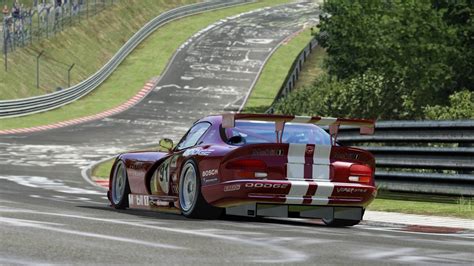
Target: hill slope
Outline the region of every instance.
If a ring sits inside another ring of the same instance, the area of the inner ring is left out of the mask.
[[[197,2],[197,0],[128,0],[126,1],[116,1],[115,5],[110,7],[99,14],[86,20],[82,19],[80,23],[76,20],[72,26],[66,26],[65,30],[50,38],[35,42],[30,46],[18,49],[12,53],[8,53],[8,72],[3,68],[4,62],[3,55],[0,61],[0,99],[9,99],[20,98],[43,94],[55,91],[57,87],[67,88],[67,71],[70,65],[75,64],[71,74],[71,85],[75,84],[94,73],[107,62],[116,51],[141,27],[152,18],[165,11],[179,6]],[[40,60],[40,89],[36,89],[36,57],[41,50],[45,51]]]

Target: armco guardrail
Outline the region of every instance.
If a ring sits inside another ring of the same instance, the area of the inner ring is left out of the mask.
[[[22,99],[0,101],[0,118],[21,116],[50,110],[59,107],[77,100],[92,91],[108,78],[111,74],[118,66],[132,51],[138,45],[154,31],[161,26],[175,19],[194,14],[215,9],[241,4],[250,1],[240,0],[220,0],[194,4],[181,7],[163,13],[149,22],[128,40],[121,48],[99,71],[80,83],[64,90],[45,95]]]
[[[375,155],[377,164],[376,177],[377,184],[384,189],[399,191],[462,195],[474,196],[474,120],[457,120],[453,121],[388,121],[376,122],[375,135],[360,135],[356,128],[341,128],[338,141],[344,145],[358,146],[371,152]]]
[[[357,146],[370,151],[375,155],[377,167],[375,178],[378,186],[383,189],[406,192],[431,193],[441,194],[474,196],[474,120],[457,120],[455,121],[388,121],[376,122],[375,135],[360,135],[358,129],[352,128],[341,128],[338,139],[341,144],[346,145]],[[316,40],[312,40],[298,56],[295,60],[275,100],[282,98],[292,91],[298,78],[302,66],[313,49],[317,44]],[[267,113],[273,113],[273,107],[267,109]]]

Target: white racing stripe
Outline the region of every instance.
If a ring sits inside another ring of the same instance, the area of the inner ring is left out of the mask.
[[[330,172],[330,168],[329,165],[313,164],[312,169],[312,175],[313,179],[324,179],[329,181]]]
[[[313,162],[312,175],[313,179],[325,179],[329,180],[330,172],[330,155],[332,146],[330,145],[315,145],[315,148],[313,156]]]
[[[317,189],[314,196],[311,203],[313,205],[327,205],[329,201],[329,197],[332,195],[334,188],[334,184],[330,182],[316,182],[317,186]]]
[[[288,160],[287,167],[287,171],[286,175],[288,179],[297,178],[295,179],[300,179],[304,178],[304,168],[305,160],[306,144],[289,144],[287,159]]]
[[[304,199],[303,200],[303,196],[307,194],[309,187],[310,182],[302,181],[290,181],[291,185],[290,190],[287,195],[285,203],[290,204],[302,204]]]
[[[317,186],[317,189],[315,195],[317,197],[329,197],[331,196],[334,189],[334,184],[331,182],[316,182]]]
[[[313,163],[316,164],[329,164],[330,162],[331,145],[315,145],[315,148],[313,156]]]
[[[287,194],[285,204],[302,204],[304,200],[303,196],[304,196],[308,193],[309,189],[311,183],[316,183],[317,187],[316,191],[314,195],[310,195],[312,200],[310,205],[327,205],[329,201],[329,197],[332,195],[334,188],[334,184],[330,182],[318,182],[296,181],[290,181],[291,185],[290,190]]]
[[[290,142],[288,152],[287,158],[288,156],[288,163],[305,163],[305,158],[306,144],[291,144]]]

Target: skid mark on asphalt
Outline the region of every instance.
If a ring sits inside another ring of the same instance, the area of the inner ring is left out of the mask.
[[[24,209],[8,208],[5,209],[0,206],[0,212],[5,213],[11,212],[16,213],[22,213],[69,218],[86,220],[121,225],[125,225],[129,227],[137,227],[149,229],[151,230],[162,231],[193,236],[209,238],[233,242],[235,243],[263,248],[274,252],[274,256],[268,256],[267,258],[260,256],[251,260],[252,262],[267,263],[282,263],[301,262],[307,260],[308,256],[304,253],[300,251],[291,249],[274,243],[272,243],[272,237],[252,239],[247,235],[243,237],[216,233],[204,232],[197,230],[183,228],[161,227],[151,226],[146,224],[133,222],[122,220],[117,220],[69,214],[42,212]],[[103,238],[110,237],[112,241],[114,236],[100,235],[88,233],[84,236]],[[75,234],[80,234],[76,231],[58,229],[55,231],[59,232]],[[131,239],[123,239],[119,238],[116,240],[120,241],[134,243],[127,240]],[[0,219],[0,222],[3,222],[10,218]]]
[[[447,263],[451,264],[455,263],[462,264],[468,264],[473,262],[468,258],[473,254],[463,253],[452,253],[440,250],[424,250],[416,248],[396,248],[384,249],[376,247],[371,247],[371,252],[363,254],[362,256],[368,259],[379,261],[393,261],[403,263]],[[359,252],[358,256],[362,255]]]
[[[474,239],[474,233],[457,233],[453,234],[451,233],[447,234],[441,233],[429,233],[417,232],[402,230],[405,227],[402,225],[392,225],[388,226],[365,226],[360,228],[366,230],[375,231],[389,233],[398,233],[405,234],[409,237],[411,235],[415,236],[418,235],[425,235],[440,236],[453,238],[470,239]],[[384,236],[389,237],[392,235],[386,234],[384,234]],[[430,240],[422,239],[424,240],[419,240],[422,241],[432,241]],[[369,234],[371,233],[366,233]]]
[[[48,226],[48,223],[40,222],[33,220],[18,219],[12,218],[0,217],[0,223],[4,224],[11,226],[32,228],[36,229],[49,231],[67,234],[85,237],[122,242],[134,244],[142,245],[155,248],[175,249],[185,249],[187,248],[170,245],[166,244],[162,244],[155,242],[151,242],[128,238],[99,234],[82,231],[66,229],[58,228],[56,224],[54,227]]]
[[[52,180],[46,177],[36,176],[22,176],[4,175],[0,176],[0,180],[6,180],[17,183],[17,184],[28,187],[46,189],[68,194],[91,195],[104,195],[104,192],[93,190],[88,189],[71,187],[65,184],[59,180]]]
[[[68,197],[57,195],[53,195],[52,197],[48,197],[37,195],[30,195],[31,198],[41,199],[54,201],[72,204],[83,203],[101,205],[99,206],[103,206],[108,203],[106,202],[96,202],[89,198],[82,198]]]
[[[116,154],[126,149],[126,147],[120,146],[110,146],[106,145],[102,146],[93,146],[95,147],[84,145],[80,146],[66,145],[24,145],[4,143],[0,143],[0,149],[3,153],[0,153],[0,165],[17,166],[27,166],[50,167],[61,165],[73,165],[79,167],[84,167],[90,164],[93,159],[99,160],[99,159]]]

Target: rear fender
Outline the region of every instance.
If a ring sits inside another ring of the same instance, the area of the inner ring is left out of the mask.
[[[127,171],[128,180],[130,188],[132,194],[150,194],[149,185],[147,181],[150,172],[153,173],[153,169],[158,166],[160,162],[167,158],[170,154],[159,152],[137,152],[135,153],[126,153],[119,156],[117,160],[121,160],[125,163]]]

